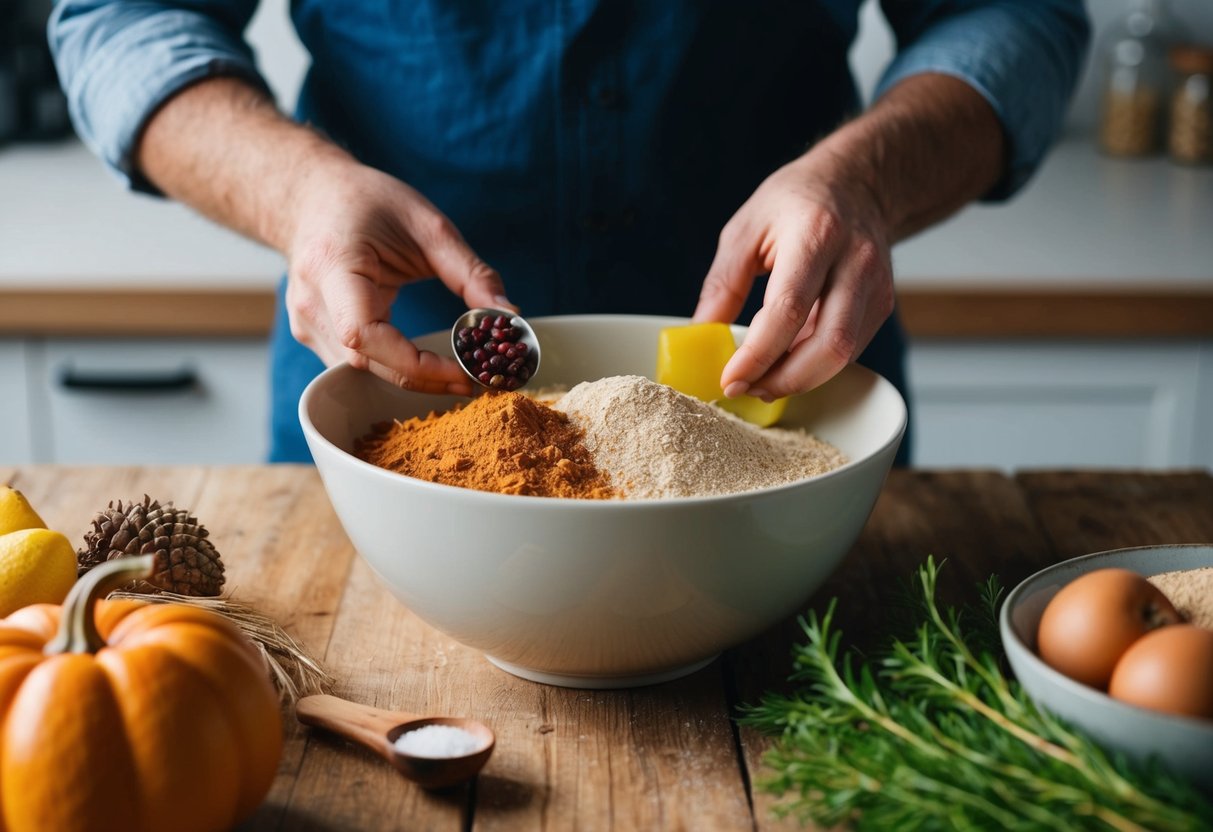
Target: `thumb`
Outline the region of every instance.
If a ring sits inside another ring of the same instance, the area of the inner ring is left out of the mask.
[[[489,266],[476,255],[472,253],[473,260],[465,271],[466,278],[461,288],[455,290],[463,299],[468,308],[484,307],[503,308],[516,312],[520,309],[507,298],[503,282],[498,272]]]
[[[518,307],[508,300],[500,274],[477,255],[450,221],[440,223],[440,231],[426,242],[424,252],[437,277],[455,294],[461,297],[468,308],[481,307],[507,308],[517,311]]]

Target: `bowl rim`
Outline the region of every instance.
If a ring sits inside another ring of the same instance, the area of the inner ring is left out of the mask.
[[[999,631],[1004,651],[1010,657],[1013,646],[1022,659],[1040,676],[1053,686],[1094,705],[1117,712],[1127,717],[1169,720],[1184,728],[1208,734],[1213,740],[1213,720],[1168,713],[1145,708],[1113,698],[1107,693],[1074,680],[1049,665],[1040,658],[1035,649],[1025,642],[1011,622],[1012,610],[1025,600],[1028,586],[1048,577],[1051,573],[1105,559],[1110,555],[1130,554],[1140,552],[1213,550],[1213,544],[1195,543],[1178,544],[1158,544],[1118,548],[1076,556],[1045,567],[1020,581],[1007,595],[999,612]],[[1024,686],[1024,690],[1038,707],[1049,708]]]
[[[683,497],[596,499],[566,498],[537,498],[531,495],[502,494],[423,480],[375,466],[340,448],[320,433],[308,417],[308,408],[317,391],[331,376],[346,372],[363,372],[344,362],[325,369],[309,382],[300,397],[297,409],[297,416],[306,437],[347,458],[360,468],[397,483],[407,483],[424,491],[436,489],[436,494],[457,492],[465,499],[473,501],[526,501],[526,505],[543,506],[542,510],[566,510],[570,506],[584,507],[592,511],[616,511],[645,507],[691,506],[700,504],[750,500],[802,488],[811,483],[816,483],[843,476],[873,458],[885,453],[903,439],[908,425],[908,407],[900,391],[890,381],[874,371],[857,363],[851,363],[838,374],[859,372],[873,377],[892,392],[898,405],[897,426],[879,447],[859,459],[850,459],[842,465],[829,471],[787,483],[734,493]],[[632,320],[639,319],[655,323],[662,320],[686,322],[690,319],[665,316],[623,315],[565,315],[528,318],[531,323]],[[733,330],[745,331],[746,327],[732,323]],[[417,337],[437,336],[443,333],[436,332]],[[389,382],[373,377],[385,384]]]

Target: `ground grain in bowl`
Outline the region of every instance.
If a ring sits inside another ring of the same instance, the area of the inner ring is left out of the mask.
[[[1147,578],[1168,598],[1188,623],[1213,630],[1213,567],[1199,568],[1162,573]]]
[[[597,468],[609,476],[613,486],[632,498],[662,498],[722,495],[786,484],[830,471],[847,461],[837,448],[801,430],[757,427],[721,409],[640,376],[613,376],[577,385],[553,402],[554,407],[567,413],[573,423],[584,431],[583,441],[593,455]]]

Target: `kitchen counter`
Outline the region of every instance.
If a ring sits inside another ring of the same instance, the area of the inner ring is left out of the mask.
[[[1213,333],[1213,234],[1208,234],[1208,218],[1213,216],[1213,168],[1183,168],[1161,159],[1126,161],[1099,156],[1085,139],[1061,142],[1029,187],[1008,205],[970,207],[951,220],[900,245],[893,253],[903,315],[913,336],[1005,337],[1063,335],[1106,336],[1207,336]],[[97,335],[124,334],[257,335],[265,332],[272,317],[272,290],[283,270],[283,260],[275,253],[217,227],[182,206],[124,192],[80,143],[9,147],[0,153],[0,333]]]
[[[274,616],[324,662],[337,681],[335,694],[384,708],[472,716],[486,721],[498,735],[496,751],[473,786],[431,795],[413,786],[368,751],[298,725],[286,712],[287,744],[272,792],[245,829],[669,829],[768,830],[792,828],[771,816],[772,798],[754,788],[769,740],[732,722],[736,707],[783,683],[797,629],[791,620],[683,680],[631,691],[578,691],[543,686],[516,679],[424,624],[392,599],[351,547],[333,513],[315,471],[308,467],[172,468],[48,467],[0,468],[0,479],[24,490],[51,526],[78,540],[94,512],[112,499],[148,494],[194,510],[223,554],[232,596]],[[888,593],[930,554],[946,561],[940,595],[954,603],[993,572],[1009,587],[1046,564],[1083,553],[1149,543],[1213,542],[1213,478],[1204,472],[1156,474],[1066,471],[1024,473],[1012,478],[988,471],[893,472],[858,542],[833,577],[809,603],[820,611],[831,596],[840,597],[838,624],[850,640],[868,644],[888,627]]]

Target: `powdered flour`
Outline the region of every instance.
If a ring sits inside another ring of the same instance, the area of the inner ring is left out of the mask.
[[[615,376],[577,385],[553,402],[554,407],[567,413],[574,424],[585,431],[584,443],[594,456],[597,467],[629,498],[658,498],[721,495],[784,484],[829,471],[847,461],[838,449],[802,431],[757,427],[721,409],[640,376]]]

